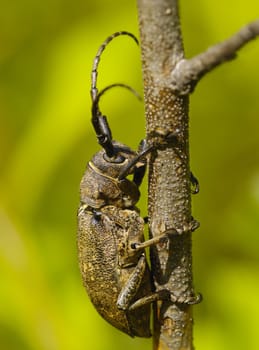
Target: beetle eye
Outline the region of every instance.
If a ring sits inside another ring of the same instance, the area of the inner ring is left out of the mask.
[[[109,156],[105,153],[104,153],[103,157],[105,161],[110,162],[108,163],[113,163],[120,164],[122,163],[127,159],[123,156],[118,154],[111,157],[107,157]]]

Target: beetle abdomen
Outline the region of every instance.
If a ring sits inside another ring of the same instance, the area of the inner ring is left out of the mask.
[[[118,295],[137,264],[138,256],[136,256],[136,261],[126,266],[121,266],[119,254],[122,241],[121,237],[127,237],[133,235],[134,240],[134,229],[138,230],[143,228],[142,220],[135,210],[124,210],[111,206],[103,207],[100,212],[96,215],[82,205],[79,209],[78,216],[78,247],[79,263],[84,285],[91,300],[96,309],[103,318],[111,324],[122,331],[132,336],[147,337],[151,336],[149,327],[150,317],[150,304],[132,311],[118,309],[117,304]],[[147,266],[140,288],[132,300],[133,302],[150,292],[150,288],[149,271]],[[139,237],[143,237],[141,231]]]

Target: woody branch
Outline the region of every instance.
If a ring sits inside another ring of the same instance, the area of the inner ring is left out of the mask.
[[[149,193],[148,197],[149,227],[151,236],[157,237],[167,230],[175,229],[183,234],[170,237],[169,242],[151,248],[151,265],[156,290],[166,289],[179,300],[186,300],[194,294],[192,271],[192,232],[186,228],[192,220],[191,209],[191,195],[189,158],[188,115],[189,94],[193,91],[198,81],[208,72],[225,61],[233,59],[240,48],[259,34],[259,20],[251,23],[227,40],[190,59],[185,59],[183,49],[177,0],[138,0],[139,25],[140,31],[142,58],[142,66],[144,85],[147,141],[151,143],[155,142],[159,145],[159,138],[168,135],[175,135],[164,148],[157,149],[152,152],[149,163]],[[154,322],[154,349],[193,350],[192,337],[192,329],[193,321],[191,305],[166,301],[155,305]]]

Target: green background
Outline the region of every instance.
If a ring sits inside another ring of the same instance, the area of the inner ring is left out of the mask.
[[[90,303],[81,283],[76,256],[76,213],[79,200],[78,188],[86,163],[99,148],[90,123],[90,74],[92,62],[98,47],[107,36],[118,30],[128,30],[138,35],[136,1],[67,0],[23,1],[1,1],[0,26],[0,218],[0,348],[8,350],[56,350],[151,349],[151,340],[133,339],[121,333],[102,320]],[[203,292],[204,302],[194,308],[196,349],[259,349],[258,314],[259,272],[259,161],[259,73],[258,68],[259,44],[258,40],[251,43],[240,52],[238,59],[217,69],[204,78],[191,98],[190,127],[191,161],[192,171],[200,179],[201,193],[193,199],[193,214],[201,223],[201,228],[194,233],[194,277],[196,290]],[[229,36],[245,24],[259,16],[259,0],[211,2],[200,0],[195,2],[181,1],[181,15],[187,57],[194,55]],[[140,139],[144,137],[143,105],[123,89],[114,89],[102,99],[102,108],[108,116],[115,138],[136,149]],[[99,88],[114,82],[124,82],[142,91],[140,56],[138,47],[127,38],[117,38],[107,49],[103,55],[99,71]],[[146,215],[146,197],[144,192],[140,204],[142,215]]]

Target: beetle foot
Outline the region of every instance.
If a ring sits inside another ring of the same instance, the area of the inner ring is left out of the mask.
[[[191,186],[192,184],[191,192],[192,194],[196,194],[199,193],[200,187],[199,188],[199,183],[198,179],[194,176],[192,172],[191,172],[190,176]]]
[[[199,229],[200,224],[197,220],[192,217],[190,222],[187,223],[183,225],[182,229],[172,230],[172,235],[176,231],[177,234],[181,235],[188,232],[194,232],[198,227]],[[166,230],[169,232],[170,232],[170,230]]]
[[[178,297],[172,294],[170,296],[170,300],[174,303],[184,304],[191,305],[197,304],[201,302],[203,298],[201,293],[196,294],[198,295],[192,296],[186,296]]]

